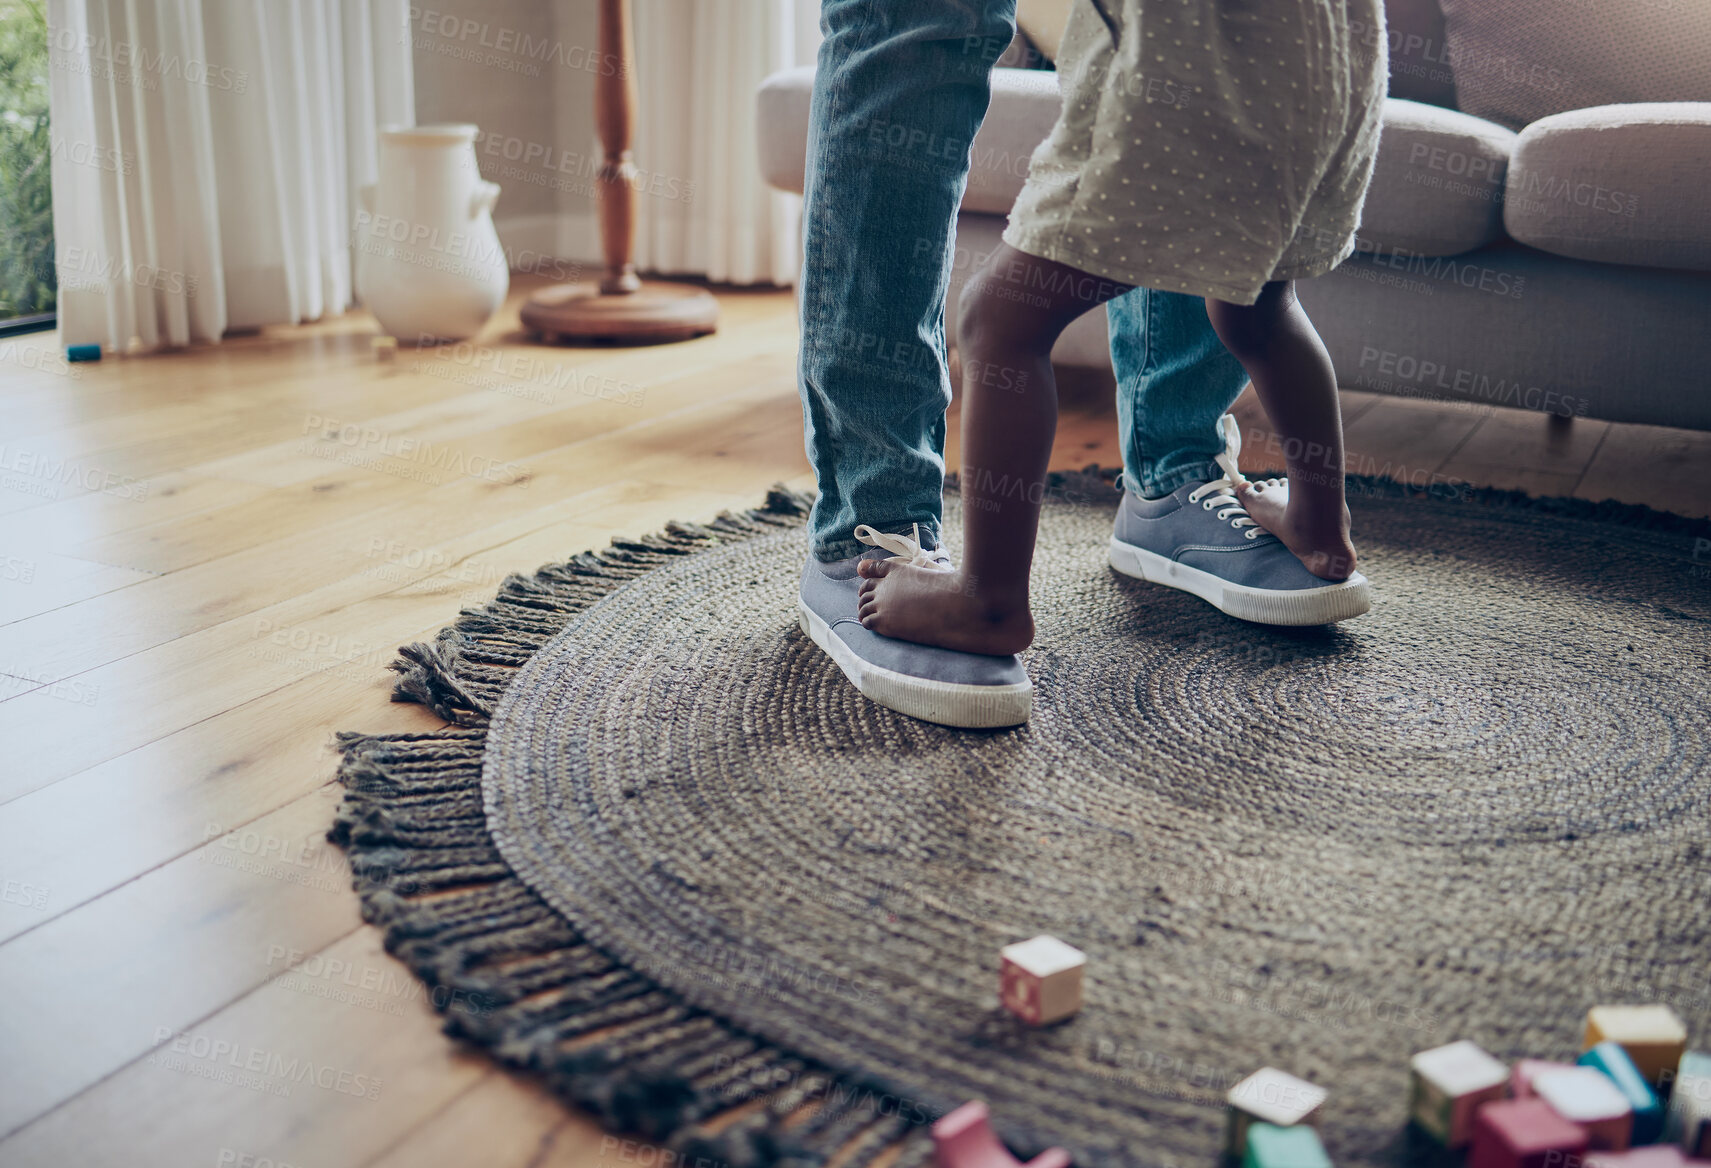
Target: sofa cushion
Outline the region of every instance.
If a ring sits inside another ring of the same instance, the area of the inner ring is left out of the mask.
[[[1462,110],[1518,129],[1544,116],[1592,106],[1637,102],[1711,101],[1711,4],[1703,0],[1441,0],[1458,105]]]
[[[1512,155],[1504,202],[1505,227],[1516,240],[1562,256],[1612,263],[1711,271],[1711,103],[1655,103],[1594,107],[1544,118],[1527,127],[1520,135]]]
[[[1504,180],[1516,135],[1508,129],[1464,113],[1412,101],[1391,98],[1386,100],[1381,141],[1357,239],[1358,250],[1378,253],[1398,251],[1434,256],[1457,255],[1502,237]]]
[[[972,145],[970,175],[961,207],[965,211],[1007,214],[1025,182],[1032,152],[1049,134],[1061,106],[1056,73],[1049,70],[1001,68],[993,69],[991,103],[985,120]],[[807,139],[814,66],[805,66],[774,73],[763,82],[757,96],[758,137],[761,172],[768,183],[780,189],[801,192],[804,187]]]

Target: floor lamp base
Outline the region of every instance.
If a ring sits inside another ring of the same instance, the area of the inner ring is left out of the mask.
[[[530,295],[520,311],[524,329],[550,344],[564,342],[638,344],[678,341],[716,332],[719,305],[710,292],[698,286],[646,281],[635,292],[606,294],[594,283],[562,284]]]

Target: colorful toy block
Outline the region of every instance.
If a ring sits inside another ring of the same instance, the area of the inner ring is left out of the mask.
[[[1331,1168],[1331,1162],[1315,1130],[1307,1125],[1283,1126],[1257,1122],[1249,1126],[1242,1168]]]
[[[102,356],[102,349],[99,343],[90,343],[67,346],[67,362],[78,362],[99,361]]]
[[[1543,1072],[1533,1080],[1535,1093],[1562,1117],[1579,1126],[1586,1132],[1589,1148],[1604,1150],[1625,1150],[1631,1142],[1633,1111],[1626,1098],[1610,1078],[1592,1067],[1578,1066],[1567,1069]]]
[[[1628,1102],[1633,1114],[1632,1145],[1655,1143],[1662,1134],[1664,1113],[1661,1101],[1622,1047],[1606,1040],[1595,1045],[1580,1056],[1577,1063],[1592,1068],[1609,1077]]]
[[[1656,1087],[1661,1086],[1666,1072],[1674,1071],[1686,1050],[1686,1029],[1681,1019],[1665,1004],[1647,1005],[1603,1005],[1591,1007],[1586,1017],[1583,1050],[1605,1041],[1613,1041],[1622,1046],[1647,1082]]]
[[[1031,1025],[1046,1025],[1071,1016],[1081,1008],[1085,953],[1047,934],[1006,946],[1001,950],[1000,1001],[1011,1013]]]
[[[1683,1153],[1680,1148],[1669,1144],[1660,1144],[1617,1151],[1589,1151],[1582,1162],[1581,1168],[1698,1168]],[[1562,1168],[1574,1168],[1570,1164]]]
[[[1536,1097],[1536,1093],[1533,1087],[1533,1081],[1538,1075],[1547,1071],[1571,1069],[1575,1064],[1546,1060],[1528,1058],[1518,1060],[1512,1070],[1510,1078],[1510,1094],[1512,1098],[1520,1099]]]
[[[1249,1129],[1254,1123],[1266,1123],[1281,1127],[1314,1122],[1315,1113],[1328,1094],[1325,1089],[1275,1068],[1264,1067],[1242,1080],[1229,1091],[1225,1149],[1227,1155],[1238,1160],[1245,1156]]]
[[[969,1101],[944,1116],[931,1127],[937,1168],[1023,1168],[1022,1163],[1007,1150],[990,1129],[988,1105],[979,1101]],[[1069,1168],[1070,1158],[1065,1149],[1053,1147],[1026,1163],[1026,1168]]]
[[[1521,1100],[1501,1100],[1484,1104],[1475,1114],[1472,1149],[1467,1168],[1564,1168],[1573,1163],[1567,1157],[1581,1157],[1589,1147],[1584,1129],[1560,1116],[1543,1098]]]
[[[1680,1146],[1690,1158],[1711,1160],[1711,1054],[1688,1052],[1682,1058],[1672,1083],[1664,1137],[1669,1143]]]
[[[1409,1116],[1425,1131],[1450,1148],[1462,1148],[1471,1140],[1473,1114],[1481,1104],[1504,1096],[1509,1077],[1506,1067],[1472,1041],[1464,1040],[1415,1054],[1411,1060]]]

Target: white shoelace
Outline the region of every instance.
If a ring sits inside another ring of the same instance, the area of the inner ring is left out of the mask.
[[[1263,530],[1248,514],[1236,493],[1236,488],[1250,482],[1239,469],[1240,435],[1234,415],[1226,414],[1219,419],[1219,430],[1225,441],[1225,450],[1214,457],[1225,473],[1222,477],[1203,484],[1187,495],[1190,503],[1200,503],[1208,511],[1216,509],[1217,519],[1229,521],[1234,528],[1245,529],[1245,538],[1252,540],[1263,534]],[[1257,493],[1267,487],[1280,485],[1281,480],[1274,478],[1251,484]]]
[[[913,524],[913,537],[880,532],[866,525],[860,525],[855,528],[853,534],[858,541],[893,553],[890,559],[904,561],[912,566],[939,571],[951,571],[955,568],[949,556],[942,548],[930,550],[923,548],[919,540],[919,524]]]

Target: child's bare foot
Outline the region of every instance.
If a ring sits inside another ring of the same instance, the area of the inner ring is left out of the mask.
[[[1345,503],[1339,509],[1308,507],[1305,498],[1298,497],[1292,506],[1287,479],[1247,483],[1237,488],[1238,497],[1249,514],[1262,528],[1278,537],[1312,574],[1333,581],[1347,580],[1355,571],[1356,553],[1350,538],[1350,514]]]
[[[898,560],[862,560],[856,568],[861,577],[859,615],[863,626],[880,635],[979,654],[1004,655],[1019,653],[1031,644],[1035,627],[1026,602],[1000,604],[980,595],[973,580],[961,570],[937,570],[914,566]]]

